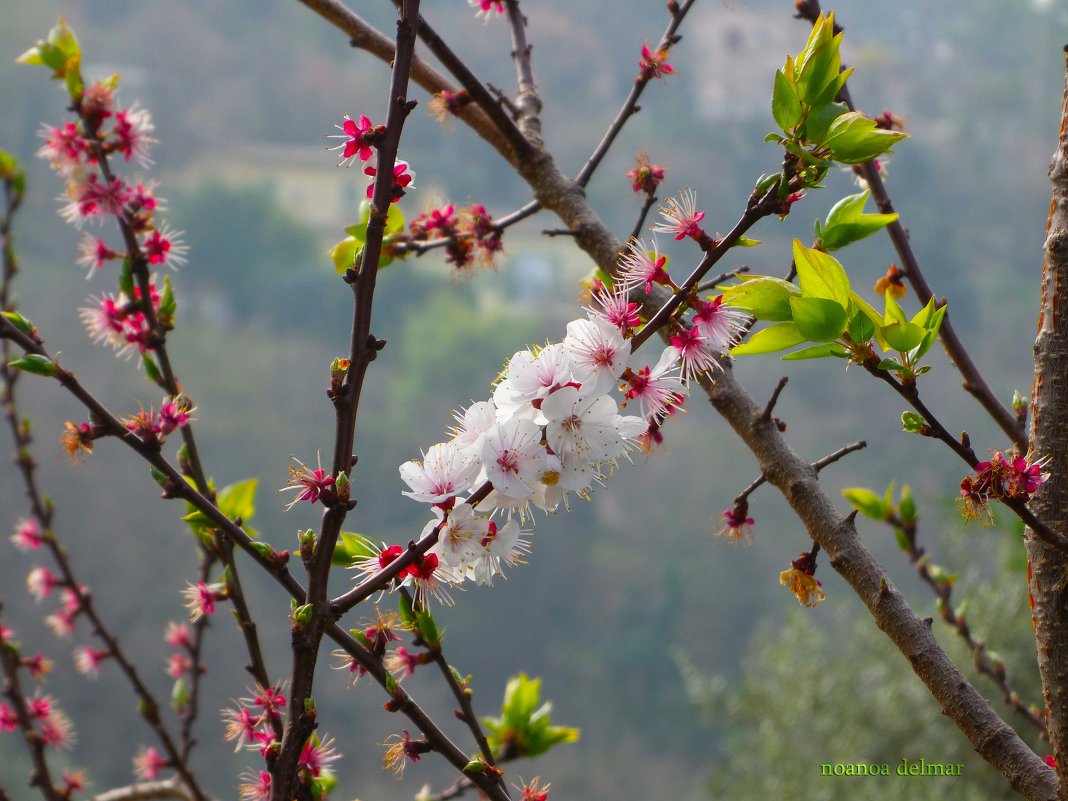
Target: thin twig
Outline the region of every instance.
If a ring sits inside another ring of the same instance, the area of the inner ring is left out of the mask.
[[[715,288],[720,284],[729,279],[748,272],[751,268],[747,265],[743,265],[728,272],[725,272],[711,279],[708,279],[699,283],[696,288],[696,292],[704,292]]]
[[[654,193],[646,193],[645,198],[634,227],[631,232],[628,241],[639,239],[649,212],[658,200]]]
[[[787,376],[782,376],[772,393],[762,413],[758,418],[758,422],[767,423],[771,422],[774,408],[784,388],[789,380]]]
[[[930,588],[936,597],[940,617],[954,630],[967,646],[972,655],[974,665],[979,673],[988,677],[1001,691],[1004,701],[1038,730],[1041,739],[1048,740],[1048,734],[1043,716],[1036,709],[1025,704],[1008,680],[1003,660],[991,661],[984,641],[975,639],[965,618],[955,609],[952,599],[954,584],[951,580],[934,576],[925,555],[925,549],[917,544],[917,526],[915,520],[905,523],[897,513],[892,513],[885,522],[901,534],[904,546],[903,550],[919,576]]]
[[[517,122],[520,130],[527,140],[536,145],[541,145],[541,122],[539,116],[542,109],[542,102],[538,93],[533,73],[532,62],[532,46],[526,40],[526,19],[520,9],[518,0],[506,0],[506,15],[508,20],[512,49],[512,56],[515,64],[518,91],[514,106],[518,114]]]
[[[581,187],[585,187],[596,169],[627,122],[639,109],[637,104],[643,91],[651,79],[650,77],[639,76],[632,85],[627,97],[604,135],[576,177],[575,182]],[[685,0],[672,14],[668,27],[657,46],[657,50],[666,48],[676,43],[679,39],[677,31],[683,20],[697,0]]]
[[[111,789],[92,797],[92,801],[151,801],[151,799],[175,799],[179,801],[192,801],[192,797],[184,786],[173,780],[141,782],[136,784]]]
[[[33,725],[31,713],[19,681],[19,653],[13,644],[8,642],[0,642],[0,666],[4,675],[3,693],[8,699],[15,714],[17,724],[30,755],[33,768],[30,779],[30,785],[38,788],[47,801],[63,801],[63,796],[54,784],[45,751],[46,743]]]

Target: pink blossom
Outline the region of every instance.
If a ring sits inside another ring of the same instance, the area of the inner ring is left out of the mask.
[[[670,343],[681,362],[681,379],[687,383],[695,377],[711,369],[722,369],[707,339],[701,335],[696,327],[684,330],[670,338]]]
[[[109,181],[101,182],[96,174],[91,174],[84,182],[72,184],[69,193],[70,202],[59,211],[65,220],[78,226],[86,219],[102,216],[108,214],[118,217],[123,215],[127,205],[133,196],[132,189],[119,178],[113,178]]]
[[[74,662],[76,670],[80,673],[94,679],[99,677],[99,671],[101,662],[111,655],[107,649],[96,649],[87,646],[76,649],[74,653]]]
[[[685,187],[676,197],[669,198],[657,211],[665,220],[650,227],[653,231],[673,234],[676,242],[688,237],[697,240],[707,236],[698,223],[704,219],[705,211],[696,211],[696,191],[689,187]]]
[[[361,114],[358,122],[354,121],[346,114],[342,126],[333,126],[343,133],[339,135],[328,135],[328,138],[346,140],[340,144],[327,150],[342,150],[338,166],[350,166],[358,160],[362,162],[370,159],[374,145],[368,141],[368,134],[377,132],[369,118]]]
[[[47,568],[43,567],[36,567],[29,572],[26,581],[27,589],[34,599],[39,602],[50,595],[53,590],[62,583],[60,579]]]
[[[298,759],[298,767],[312,777],[319,777],[324,769],[342,756],[333,747],[334,739],[330,738],[321,741],[314,734],[305,744]]]
[[[42,681],[47,674],[50,673],[54,665],[52,661],[39,652],[33,656],[27,659],[23,659],[21,663],[35,680]]]
[[[600,317],[615,326],[625,335],[640,325],[640,319],[638,311],[639,304],[629,300],[629,291],[620,280],[609,289],[602,284],[593,294],[593,299],[599,308],[587,307],[588,315]]]
[[[23,518],[16,522],[16,529],[10,539],[18,550],[25,552],[39,550],[45,540],[36,520],[32,518]]]
[[[640,63],[640,71],[639,80],[649,80],[673,74],[674,70],[672,66],[665,61],[668,55],[667,49],[659,49],[655,52],[651,50],[648,45],[643,45]]]
[[[111,134],[115,149],[123,155],[125,162],[135,158],[142,167],[147,168],[153,163],[148,154],[149,145],[158,141],[148,135],[155,129],[150,114],[147,110],[132,107],[128,109],[115,112],[115,124]]]
[[[168,767],[168,761],[152,746],[146,748],[142,748],[133,760],[133,767],[134,775],[141,781],[153,780],[159,778],[162,770]]]
[[[81,165],[82,161],[89,159],[90,151],[89,144],[76,123],[68,122],[62,127],[44,127],[39,133],[46,142],[37,152],[38,156],[49,160],[51,168],[62,175],[70,175]]]
[[[641,153],[635,158],[636,166],[625,175],[631,181],[633,192],[643,192],[650,196],[654,194],[657,187],[664,181],[664,168],[650,163],[647,154]]]
[[[88,270],[86,277],[87,281],[91,277],[94,271],[100,269],[106,261],[120,258],[119,254],[111,249],[100,238],[85,234],[79,245],[80,257],[77,262]]]
[[[413,674],[421,662],[418,654],[411,653],[404,646],[400,646],[386,658],[386,667],[399,679],[403,679]]]
[[[632,288],[643,286],[646,293],[651,292],[654,283],[669,286],[675,285],[664,268],[668,257],[660,255],[657,242],[654,236],[651,250],[641,239],[632,239],[628,244],[626,252],[621,256],[618,269],[618,282],[624,291],[628,291]]]
[[[726,351],[734,344],[739,328],[746,318],[745,313],[724,304],[724,296],[720,295],[710,301],[697,300],[694,309],[693,324],[701,335],[707,339],[711,348],[721,351]]]
[[[328,475],[321,465],[321,459],[317,454],[318,466],[315,470],[311,470],[307,465],[292,457],[295,462],[299,465],[299,469],[292,466],[288,467],[290,478],[287,486],[278,491],[300,490],[296,498],[284,507],[285,512],[289,510],[300,501],[308,501],[314,504],[334,485],[335,481],[334,477]]]
[[[66,637],[73,634],[75,621],[74,620],[74,615],[66,610],[60,609],[45,618],[45,622],[56,637]]]
[[[169,621],[166,627],[164,638],[167,645],[171,647],[178,648],[192,649],[193,645],[188,624]]]
[[[262,713],[254,716],[245,705],[235,709],[229,708],[223,710],[222,717],[226,725],[223,739],[227,741],[236,740],[235,753],[247,742],[252,742],[258,726],[265,720]]]
[[[215,614],[215,603],[219,598],[219,594],[214,585],[209,585],[199,580],[195,585],[187,583],[187,588],[181,592],[185,599],[185,606],[190,612],[190,622],[195,622],[202,617]]]
[[[676,371],[677,353],[674,348],[670,347],[664,350],[655,367],[651,368],[647,365],[638,371],[631,371],[627,379],[628,388],[625,393],[626,400],[639,400],[641,416],[646,417],[661,417],[682,404],[686,390],[685,386]]]
[[[18,719],[14,710],[4,702],[0,702],[0,732],[7,732],[14,731],[18,725]]]
[[[267,801],[270,797],[271,777],[269,773],[261,770],[256,773],[242,773],[241,778],[245,780],[238,786],[241,801]]]
[[[39,732],[42,742],[55,748],[69,748],[74,745],[75,739],[72,722],[61,710],[53,709],[51,714],[47,719],[42,721]]]
[[[725,541],[732,543],[743,541],[747,544],[752,543],[752,528],[754,524],[754,519],[748,516],[748,504],[744,499],[741,503],[737,503],[732,508],[724,510],[720,517],[723,521],[720,527],[714,532],[714,536],[722,536]]]
[[[167,661],[166,673],[171,677],[176,679],[181,677],[192,669],[194,665],[192,660],[186,653],[176,652],[170,655]]]
[[[395,203],[405,194],[404,190],[409,188],[414,189],[414,182],[415,172],[409,170],[409,165],[406,161],[397,160],[393,169],[393,182],[391,202]],[[375,179],[377,172],[375,167],[369,165],[364,168],[364,174],[372,179],[366,190],[367,199],[373,198]]]
[[[487,23],[494,14],[501,15],[505,13],[504,3],[503,0],[468,0],[468,5],[477,9],[475,16],[482,17]]]
[[[184,264],[187,260],[185,256],[189,247],[182,243],[182,232],[166,228],[156,229],[140,243],[150,265],[162,264],[173,268],[177,265]]]
[[[166,436],[178,429],[185,427],[191,419],[191,414],[195,411],[195,407],[189,406],[187,399],[182,394],[171,400],[164,401],[158,415],[160,433]]]

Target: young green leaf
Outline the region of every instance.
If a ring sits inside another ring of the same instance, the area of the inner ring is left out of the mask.
[[[786,349],[805,342],[806,338],[800,332],[797,325],[792,322],[783,322],[772,325],[753,334],[744,342],[731,349],[731,355],[736,356],[762,354]]]
[[[843,496],[858,510],[867,517],[876,520],[885,520],[889,515],[890,509],[884,498],[870,490],[860,487],[843,489]]]
[[[789,301],[791,297],[800,296],[800,291],[795,285],[778,278],[767,276],[760,276],[746,279],[741,284],[716,287],[723,292],[725,304],[747,311],[758,319],[775,322],[791,320],[792,316]]]
[[[875,122],[858,112],[848,112],[836,118],[830,126],[824,145],[828,148],[833,159],[841,163],[852,164],[865,162],[889,152],[895,143],[908,136],[907,134],[877,128]]]
[[[255,495],[259,479],[251,478],[246,480],[228,485],[221,490],[218,495],[218,507],[232,520],[240,519],[245,522],[251,519],[255,513]]]
[[[822,344],[815,345],[792,352],[781,357],[784,361],[804,360],[829,357],[847,358],[849,354],[842,345],[836,342],[830,342]]]
[[[829,342],[839,337],[845,329],[847,320],[846,309],[835,300],[819,297],[791,297],[790,302],[794,322],[806,340],[814,342]]]
[[[826,253],[806,247],[796,238],[793,243],[793,256],[802,296],[807,297],[824,298],[836,301],[843,308],[848,306],[850,298],[850,287],[848,278],[840,263]]]
[[[788,132],[800,122],[803,116],[803,110],[793,80],[793,69],[789,56],[786,66],[776,72],[774,82],[772,105],[773,116],[779,127]]]

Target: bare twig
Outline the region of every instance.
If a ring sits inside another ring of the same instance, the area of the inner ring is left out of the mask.
[[[576,184],[583,188],[587,185],[594,172],[629,119],[640,110],[637,104],[651,77],[639,76],[632,86],[628,95],[613,121],[575,179]],[[658,50],[666,48],[676,43],[680,38],[676,32],[696,0],[684,0],[671,14],[671,20],[657,47]]]
[[[514,104],[518,117],[517,121],[520,131],[529,142],[541,145],[541,122],[539,117],[542,107],[542,102],[538,93],[532,69],[532,46],[526,40],[526,19],[520,9],[518,0],[506,0],[506,9],[512,46],[512,54],[516,70],[518,91]]]
[[[967,621],[955,608],[952,599],[954,585],[953,581],[934,575],[926,556],[925,549],[917,544],[917,526],[915,521],[904,522],[898,514],[892,514],[885,522],[900,533],[903,539],[904,551],[919,576],[930,588],[937,598],[937,605],[940,616],[949,626],[953,628],[972,653],[973,662],[978,672],[988,677],[1001,691],[1004,701],[1036,728],[1043,740],[1048,739],[1045,722],[1042,715],[1034,708],[1025,704],[1008,680],[1004,663],[1000,658],[992,662],[984,640],[976,640]]]

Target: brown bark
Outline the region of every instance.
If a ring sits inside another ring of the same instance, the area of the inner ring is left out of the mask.
[[[1066,531],[1068,520],[1068,316],[1064,305],[1068,300],[1068,76],[1066,80],[1058,145],[1049,170],[1052,187],[1052,203],[1047,225],[1038,331],[1034,348],[1035,368],[1032,396],[1031,446],[1036,458],[1048,457],[1050,477],[1037,491],[1030,506],[1037,517],[1055,530]],[[1029,528],[1026,535],[1038,663],[1042,681],[1050,743],[1063,781],[1068,774],[1068,555],[1041,542]]]

